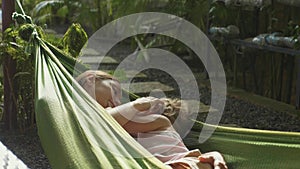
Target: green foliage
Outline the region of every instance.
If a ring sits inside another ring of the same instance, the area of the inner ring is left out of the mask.
[[[30,39],[34,30],[36,30],[39,36],[39,37],[44,38],[44,32],[42,28],[36,25],[32,24],[24,24],[23,26],[22,24],[18,30],[18,36],[23,40],[28,42]]]
[[[289,36],[293,37],[294,42],[295,40],[295,44],[294,48],[296,49],[300,49],[300,26],[297,24],[293,22],[295,21],[289,21],[287,28],[284,33],[285,36]]]
[[[18,60],[25,60],[26,56],[27,57],[24,49],[25,42],[17,35],[19,34],[17,30],[13,28],[7,28],[3,35],[3,40],[0,47],[1,47],[0,53],[3,57],[4,56],[8,55],[13,57],[13,59]]]
[[[33,33],[37,32],[38,36],[51,42],[56,42],[57,47],[63,49],[63,46],[67,47],[66,51],[72,54],[77,55],[87,40],[87,36],[85,32],[79,24],[74,24],[69,30],[64,37],[64,46],[61,43],[63,39],[51,34],[45,33],[42,28],[36,25],[27,23],[28,19],[27,16],[15,13],[14,16],[15,21],[19,21],[17,25],[9,28],[4,32],[0,47],[0,52],[1,56],[12,57],[16,62],[16,73],[11,81],[11,83],[15,85],[14,87],[15,91],[17,97],[15,98],[17,105],[18,126],[22,129],[32,126],[35,122],[34,109],[34,56],[32,56],[31,47],[28,42],[31,40]],[[4,98],[3,97],[3,90],[0,91],[0,99]],[[0,89],[4,88],[3,87],[2,82],[0,85]],[[1,57],[2,60],[5,57]],[[1,79],[4,76],[0,76]],[[1,112],[0,116],[2,116]]]
[[[24,10],[27,11],[32,11],[32,10],[36,5],[37,4],[42,1],[45,1],[43,0],[22,0],[21,2]]]
[[[117,78],[120,82],[126,82],[128,79],[126,75],[126,74],[125,70],[121,69],[119,70],[109,71],[108,73],[112,75]]]
[[[47,39],[47,41],[58,48],[63,50],[63,47],[64,49],[62,42],[61,44],[62,38],[56,34],[52,32],[45,32],[44,37],[44,39]]]
[[[17,100],[18,122],[21,129],[25,126],[30,126],[29,122],[33,120],[34,116],[33,94],[33,73],[34,75],[33,66],[34,64],[32,56],[26,53],[26,46],[27,42],[22,39],[19,35],[19,30],[25,30],[19,27],[15,28],[9,28],[5,31],[3,40],[1,44],[0,54],[7,57],[9,56],[16,60],[17,65],[16,70],[17,72],[13,79],[11,79],[12,84],[14,84],[17,95],[16,102]]]
[[[29,41],[33,32],[35,28],[34,29],[34,25],[30,24],[25,24],[27,25],[22,25],[19,30],[18,34],[23,40],[28,41]]]
[[[210,20],[212,21],[211,26],[228,26],[225,24],[228,24],[228,13],[229,13],[228,9],[225,5],[224,3],[220,2],[216,2],[212,4],[210,9],[209,12]]]
[[[106,8],[105,11],[100,10],[100,6],[102,7],[106,1],[98,1],[92,0],[94,1],[71,0],[45,0],[47,1],[42,1],[36,4],[32,10],[31,14],[34,18],[34,23],[41,24],[48,24],[53,25],[57,24],[72,23],[76,22],[89,27],[96,29],[101,24],[99,20],[103,19],[102,14],[106,14]]]
[[[61,11],[63,10],[59,8],[62,8],[64,5],[64,1],[62,0],[48,0],[46,1],[42,1],[37,4],[36,5],[32,10],[31,15],[32,15],[34,19],[34,23],[42,24],[49,23],[53,22],[53,20],[58,19],[65,19],[64,16],[62,16],[62,13],[66,13]],[[64,18],[60,18],[61,16]]]
[[[77,58],[81,50],[87,41],[88,39],[88,37],[86,33],[79,23],[73,23],[68,29],[63,37],[62,42],[63,42],[64,50],[68,53],[70,53],[73,57]]]
[[[1,105],[4,101],[4,95],[3,80],[3,71],[0,71],[0,103]],[[0,69],[3,70],[2,64],[3,60],[2,62],[3,57],[1,57],[0,61],[1,65],[0,63]],[[2,113],[3,115],[2,106],[1,108],[0,115],[0,119],[2,119]],[[0,39],[2,39],[2,33],[0,33]],[[3,44],[0,44],[0,50],[2,45]],[[1,55],[1,52],[0,55],[2,56],[4,55]]]

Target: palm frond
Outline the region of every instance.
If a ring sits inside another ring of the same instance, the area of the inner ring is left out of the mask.
[[[37,4],[32,11],[32,15],[34,16],[37,15],[47,8],[50,7],[56,7],[60,6],[64,4],[64,1],[62,0],[46,0],[48,1],[43,1]]]

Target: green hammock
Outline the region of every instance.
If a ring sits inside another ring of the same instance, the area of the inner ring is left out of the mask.
[[[76,76],[88,68],[68,56],[52,45],[37,36],[37,32],[33,32],[29,46],[33,46],[33,52],[36,61],[35,68],[35,100],[36,120],[38,128],[38,133],[44,150],[48,158],[52,168],[64,169],[65,168],[75,169],[114,168],[142,169],[167,168],[164,164],[154,157],[140,145],[93,99],[77,84],[72,75]],[[199,144],[198,137],[203,125],[214,127],[197,121],[185,142],[189,148],[199,148],[202,152],[213,151],[220,151],[224,156],[229,168],[240,169],[271,169],[275,168],[294,169],[299,168],[300,164],[299,156],[300,154],[300,133],[267,131],[238,128],[222,127],[218,126],[212,136],[205,143]],[[25,14],[19,0],[16,1],[24,16]]]
[[[167,168],[164,164],[154,157],[133,139],[112,117],[76,83],[72,75],[68,72],[72,71],[72,64],[68,64],[66,68],[62,65],[66,59],[70,61],[73,60],[62,54],[59,50],[35,36],[31,41],[35,49],[36,65],[35,69],[36,85],[36,93],[35,100],[36,118],[38,129],[38,133],[43,147],[52,167],[61,169],[66,168],[78,168],[82,169],[95,168],[126,168],[130,169],[135,168]],[[80,72],[79,69],[74,72]]]
[[[202,152],[214,151],[218,151],[223,154],[227,162],[228,168],[239,169],[272,169],[276,168],[289,169],[298,169],[300,165],[299,154],[300,156],[300,133],[296,132],[284,132],[264,130],[250,129],[218,126],[211,137],[203,144],[198,144],[199,133],[203,125],[213,127],[217,127],[211,125],[200,123],[202,122],[196,122],[191,133],[187,141],[189,148],[201,148]]]
[[[41,142],[47,156],[53,168],[152,168],[165,168],[164,164],[155,158],[142,147],[96,102],[74,81],[71,72],[79,73],[87,69],[83,66],[78,70],[73,70],[75,61],[64,54],[50,44],[36,37],[32,41],[35,48],[36,66],[36,118],[38,127],[38,131]],[[230,168],[243,169],[253,169],[284,168],[288,169],[299,168],[300,164],[299,156],[300,152],[300,133],[267,131],[238,128],[222,127],[218,126],[213,135],[203,144],[198,143],[198,137],[202,126],[207,124],[197,122],[189,136],[186,142],[189,148],[199,148],[202,152],[213,151],[219,151],[223,154]]]
[[[31,39],[31,44],[34,48],[34,53],[36,61],[35,67],[36,87],[35,99],[36,117],[38,132],[42,145],[52,167],[60,169],[67,168],[78,168],[82,169],[95,168],[126,168],[130,169],[143,168],[167,168],[164,164],[154,157],[141,146],[93,99],[77,84],[72,75],[75,76],[88,69],[72,58],[65,55],[58,49],[35,35]],[[204,143],[200,144],[198,141],[199,134],[203,125],[209,125],[197,122],[189,136],[185,141],[189,148],[199,148],[202,152],[213,151],[218,151],[223,154],[227,163],[230,168],[239,169],[266,169],[281,168],[288,169],[299,168],[300,164],[300,160],[298,160],[300,153],[300,133],[267,131],[238,128],[221,127],[217,127],[212,136]],[[75,63],[77,69],[74,71]]]

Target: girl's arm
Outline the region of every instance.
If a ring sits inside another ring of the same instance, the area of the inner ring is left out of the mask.
[[[132,121],[130,121],[123,126],[124,129],[129,133],[134,135],[138,133],[142,133],[152,131],[158,131],[165,130],[171,127],[172,125],[168,118],[162,115],[158,114],[150,114],[148,115],[135,117]]]
[[[146,98],[141,98],[136,100],[132,102],[127,103],[113,108],[107,108],[108,113],[110,113],[121,126],[123,126],[134,118],[136,118],[137,115],[141,116],[143,113],[146,114],[145,112],[146,112],[153,107],[157,107],[158,103],[159,104],[163,105],[163,102],[156,98],[150,97],[144,97]]]

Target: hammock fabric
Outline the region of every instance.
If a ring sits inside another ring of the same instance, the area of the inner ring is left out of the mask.
[[[67,57],[54,47],[35,36],[31,41],[35,49],[36,65],[35,69],[36,85],[36,101],[35,105],[36,113],[36,118],[38,129],[38,133],[44,150],[49,160],[52,167],[60,169],[68,168],[73,169],[77,168],[81,169],[108,168],[126,168],[130,169],[135,168],[167,168],[164,164],[154,157],[133,139],[110,115],[77,84],[70,73],[72,64],[68,64],[67,69],[61,64],[60,59],[63,64]],[[81,72],[79,70],[74,72]]]
[[[300,156],[300,133],[296,132],[284,132],[264,130],[251,129],[228,127],[215,126],[204,124],[200,122],[196,122],[193,129],[195,132],[190,133],[190,138],[193,142],[189,142],[189,148],[201,148],[202,152],[214,151],[218,151],[223,154],[229,168],[238,169],[272,169],[276,168],[289,169],[298,169],[300,165],[299,154]],[[217,127],[214,133],[204,144],[200,144],[196,141],[199,139],[199,133],[203,125],[206,125],[212,127]]]
[[[166,166],[148,152],[140,145],[94,100],[77,84],[71,74],[77,75],[87,69],[83,65],[77,70],[73,70],[76,61],[63,54],[62,52],[37,36],[33,36],[31,42],[35,49],[36,65],[35,71],[36,81],[36,117],[39,136],[45,152],[53,168],[82,168],[86,169],[91,168],[126,168],[130,169],[143,168],[166,168]],[[197,143],[200,130],[199,125],[195,125],[193,130],[198,132],[196,134],[192,132],[189,139],[192,139],[192,143],[187,142],[188,147],[193,148],[199,148],[202,152],[213,151],[219,151],[223,154],[230,168],[243,169],[263,169],[284,168],[288,169],[299,168],[300,164],[299,156],[300,152],[300,133],[267,131],[224,127],[218,127],[210,139],[202,144]]]

